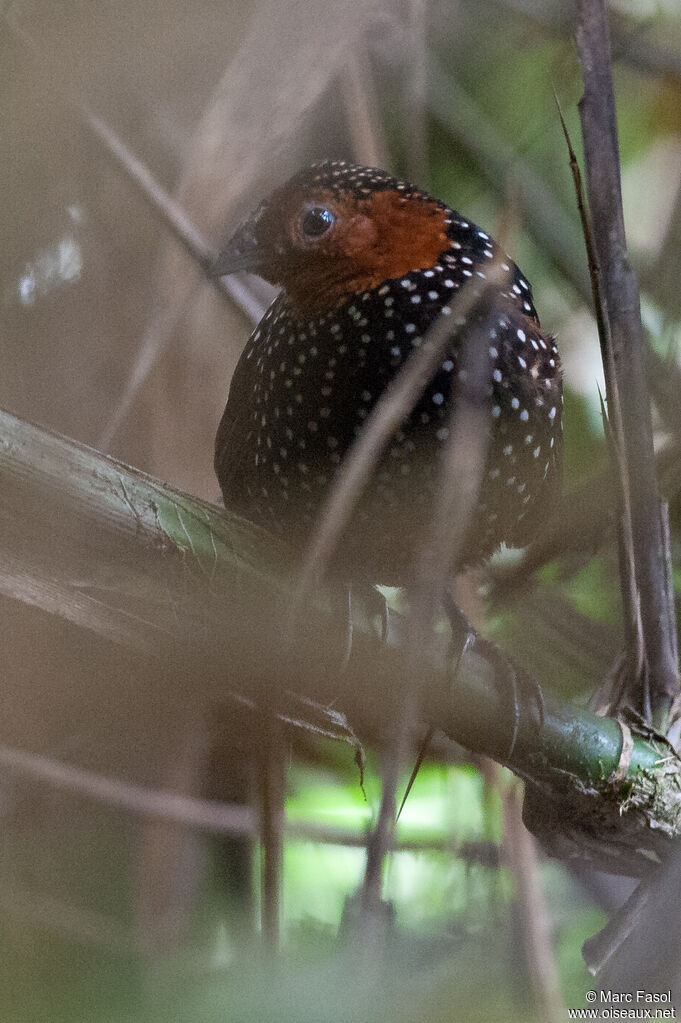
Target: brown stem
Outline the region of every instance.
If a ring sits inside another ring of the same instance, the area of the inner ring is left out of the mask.
[[[280,931],[280,902],[283,846],[282,839],[282,826],[284,814],[285,780],[285,756],[278,723],[271,714],[265,719],[260,777],[261,781],[262,867],[262,931],[264,947],[268,953],[273,954],[278,950]]]
[[[584,76],[584,94],[579,106],[584,142],[587,187],[612,342],[612,355],[621,399],[624,443],[631,497],[631,524],[648,678],[648,690],[638,694],[638,709],[660,727],[665,727],[671,705],[680,688],[673,656],[675,644],[670,635],[673,616],[668,605],[659,491],[655,470],[649,398],[645,375],[645,348],[637,280],[627,256],[621,197],[619,158],[607,17],[604,0],[577,0],[577,43]]]
[[[601,286],[601,270],[591,220],[585,199],[580,168],[561,109],[557,106],[569,154],[578,207],[587,254],[606,389],[607,417],[603,408],[603,418],[612,459],[617,471],[621,504],[618,525],[618,543],[621,591],[622,596],[627,670],[622,680],[629,691],[640,692],[645,690],[645,660],[639,597],[637,588],[632,528],[630,483],[625,450],[621,403],[614,360],[612,337],[607,309]],[[625,693],[613,694],[613,712],[619,702],[626,702]]]
[[[561,997],[557,967],[551,944],[551,923],[541,876],[536,843],[522,822],[522,787],[514,780],[502,792],[502,801],[504,825],[504,848],[515,883],[522,930],[521,938],[539,1016],[549,1023],[561,1023],[565,1018],[565,1009]],[[494,773],[498,785],[501,774],[497,768]]]

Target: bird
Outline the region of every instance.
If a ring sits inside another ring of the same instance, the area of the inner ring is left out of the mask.
[[[529,282],[488,233],[442,201],[383,170],[339,160],[326,160],[304,167],[262,201],[231,237],[211,270],[215,277],[248,270],[281,289],[250,337],[236,367],[215,442],[215,469],[226,507],[287,541],[298,556],[305,550],[326,497],[341,471],[344,456],[361,432],[376,403],[441,315],[449,313],[459,291],[500,261],[507,279],[495,289],[478,343],[487,344],[489,359],[486,457],[474,512],[470,519],[459,566],[481,564],[503,543],[510,547],[527,546],[551,512],[559,488],[562,432],[562,374],[554,336],[541,330]],[[438,368],[389,442],[338,544],[331,572],[385,586],[408,586],[418,545],[438,491],[442,454],[450,436],[466,323],[455,329]]]

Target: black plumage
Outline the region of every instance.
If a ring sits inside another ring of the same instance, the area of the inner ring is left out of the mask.
[[[285,537],[295,547],[303,546],[342,460],[380,395],[438,317],[449,310],[459,289],[474,275],[483,278],[493,259],[502,260],[509,282],[495,294],[485,321],[489,358],[489,442],[479,498],[465,546],[465,561],[485,559],[502,541],[511,546],[527,545],[549,511],[556,492],[560,466],[562,393],[559,359],[554,339],[541,331],[527,280],[484,231],[439,201],[383,172],[334,161],[304,169],[257,209],[227,247],[216,268],[220,274],[247,267],[284,288],[250,338],[236,369],[216,442],[215,467],[227,507]],[[396,585],[407,582],[410,564],[438,487],[439,453],[447,441],[464,326],[454,337],[442,363],[410,415],[394,435],[340,543],[335,566],[349,576]]]

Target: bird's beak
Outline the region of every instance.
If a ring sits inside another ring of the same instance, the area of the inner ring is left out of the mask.
[[[261,207],[254,215],[250,217],[241,225],[221,252],[209,272],[210,277],[222,277],[242,270],[258,274],[263,264],[264,256],[258,237],[258,223],[262,217],[263,211]]]

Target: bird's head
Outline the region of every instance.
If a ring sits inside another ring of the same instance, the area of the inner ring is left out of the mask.
[[[301,170],[263,202],[239,228],[220,255],[213,269],[214,276],[223,276],[244,269],[284,288],[295,311],[304,316],[330,311],[350,297],[416,270],[433,266],[449,244],[447,233],[450,211],[439,201],[380,170],[352,165],[339,161],[326,161]]]

